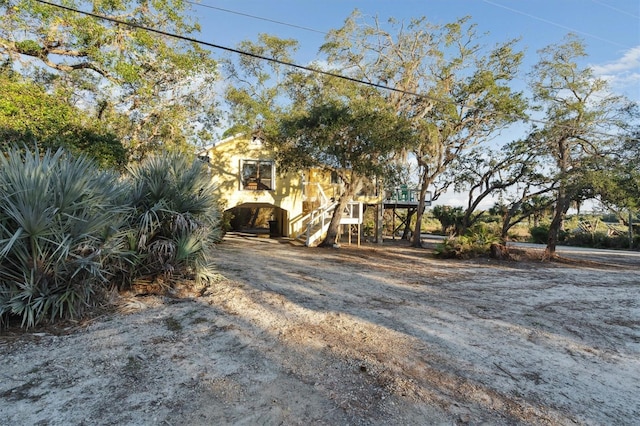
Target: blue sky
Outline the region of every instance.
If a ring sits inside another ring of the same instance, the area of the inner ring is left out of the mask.
[[[561,42],[568,33],[575,33],[584,40],[588,56],[584,65],[592,66],[598,75],[609,79],[612,91],[640,102],[640,0],[358,0],[202,0],[199,6],[193,7],[202,26],[201,38],[207,42],[233,47],[243,40],[256,40],[258,34],[265,33],[298,40],[301,45],[296,61],[303,65],[320,58],[317,51],[324,41],[324,32],[341,27],[345,19],[356,8],[366,15],[377,15],[382,22],[391,17],[401,20],[424,16],[433,24],[446,24],[468,15],[477,26],[478,33],[488,33],[482,43],[489,45],[520,37],[519,47],[526,52],[519,83],[524,85],[525,75],[538,59],[538,50],[549,45]],[[467,202],[464,194],[446,193],[436,204],[463,205]],[[497,200],[487,200],[483,208],[488,207]],[[283,25],[268,20],[290,24]]]
[[[324,32],[341,26],[348,15],[356,8],[366,15],[376,15],[382,20],[392,17],[401,20],[424,16],[432,23],[441,24],[452,22],[468,14],[480,33],[489,33],[484,41],[489,45],[515,38],[522,38],[518,46],[526,51],[522,72],[523,76],[537,60],[537,50],[551,44],[560,42],[568,32],[575,33],[585,41],[589,55],[587,61],[599,74],[608,78],[614,91],[640,102],[640,1],[636,0],[359,0],[270,0],[203,0],[193,8],[202,27],[201,37],[208,42],[232,47],[242,40],[255,40],[260,32],[300,40],[301,46],[297,61],[304,64],[318,58],[317,53],[324,40]],[[277,21],[291,25],[278,24],[267,20]]]

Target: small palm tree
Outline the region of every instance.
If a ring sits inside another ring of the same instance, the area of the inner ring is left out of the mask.
[[[124,230],[123,249],[130,251],[128,267],[121,269],[121,285],[125,286],[142,276],[186,276],[200,282],[213,279],[216,275],[209,259],[210,247],[220,239],[219,206],[210,177],[207,173],[205,164],[191,156],[179,153],[167,153],[148,157],[142,162],[129,167],[126,181],[130,194],[127,203],[131,208],[127,226]]]
[[[103,266],[105,241],[119,228],[123,210],[115,204],[121,188],[115,174],[101,170],[85,156],[73,158],[63,151],[41,153],[13,148],[0,157],[0,323],[10,315],[21,316],[23,326],[31,327],[48,318],[61,317],[72,317],[94,302],[94,294],[107,280]]]

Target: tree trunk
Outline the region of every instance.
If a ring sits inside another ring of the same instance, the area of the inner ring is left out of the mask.
[[[556,256],[556,249],[559,239],[559,233],[562,228],[565,215],[570,205],[570,201],[566,194],[565,188],[560,188],[559,191],[552,221],[549,228],[549,233],[547,246],[545,252],[545,259],[551,259]]]
[[[460,224],[459,227],[456,227],[454,232],[456,236],[460,236],[465,235],[467,231],[471,225],[471,211],[467,210],[464,215]]]
[[[628,224],[628,230],[629,246],[629,250],[633,249],[633,216],[631,210],[629,210],[628,215],[629,219]]]
[[[405,226],[402,237],[403,240],[410,240],[411,226],[411,220],[413,216],[416,212],[416,209],[410,208],[408,208],[407,211],[406,221]]]
[[[472,192],[470,192],[469,197],[468,204],[463,216],[460,226],[455,228],[456,235],[460,236],[464,235],[472,224],[472,217],[473,213],[477,207],[480,202],[484,197],[482,194],[474,201],[472,198]]]
[[[422,247],[421,238],[421,224],[423,215],[425,208],[427,189],[428,191],[429,182],[423,178],[420,190],[419,199],[418,205],[416,213],[416,223],[414,229],[414,233],[411,246],[415,247]]]
[[[511,223],[512,213],[509,209],[507,212],[502,215],[502,223],[500,235],[500,240],[501,244],[506,244],[508,235],[508,231],[510,230],[511,226],[510,221]]]
[[[375,242],[378,244],[383,244],[383,232],[384,224],[383,226],[384,216],[384,199],[378,204],[376,206],[376,231]]]
[[[344,210],[348,204],[352,199],[354,194],[360,189],[360,182],[359,180],[351,184],[345,184],[345,189],[339,198],[338,203],[335,209],[324,240],[319,245],[319,247],[336,247],[340,229],[340,224]]]

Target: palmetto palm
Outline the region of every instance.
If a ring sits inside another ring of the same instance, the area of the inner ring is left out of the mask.
[[[192,156],[176,153],[148,157],[142,162],[129,167],[127,180],[130,196],[128,203],[133,209],[129,218],[126,241],[130,250],[135,252],[131,266],[124,278],[130,282],[139,276],[156,274],[191,276],[199,281],[212,279],[215,274],[208,255],[211,246],[219,237],[219,209],[210,178],[203,163]]]
[[[39,154],[13,149],[0,156],[0,322],[9,315],[21,315],[23,326],[30,327],[48,318],[76,315],[92,302],[94,293],[107,279],[103,265],[105,240],[119,228],[123,210],[114,203],[120,190],[116,175],[99,169],[85,157],[73,158],[61,151]]]
[[[214,279],[215,273],[208,256],[211,246],[219,237],[219,208],[203,163],[191,157],[180,154],[152,157],[130,168],[124,177],[100,170],[86,157],[73,158],[62,151],[41,153],[13,149],[0,156],[0,324],[11,315],[22,317],[22,326],[31,327],[48,318],[71,317],[100,300],[96,295],[107,285],[128,285],[141,276],[176,275],[201,281]]]

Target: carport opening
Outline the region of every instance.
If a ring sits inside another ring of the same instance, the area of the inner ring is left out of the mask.
[[[284,210],[278,207],[270,206],[250,206],[245,205],[232,208],[227,211],[231,217],[229,222],[232,231],[275,237],[282,237],[282,221]]]

